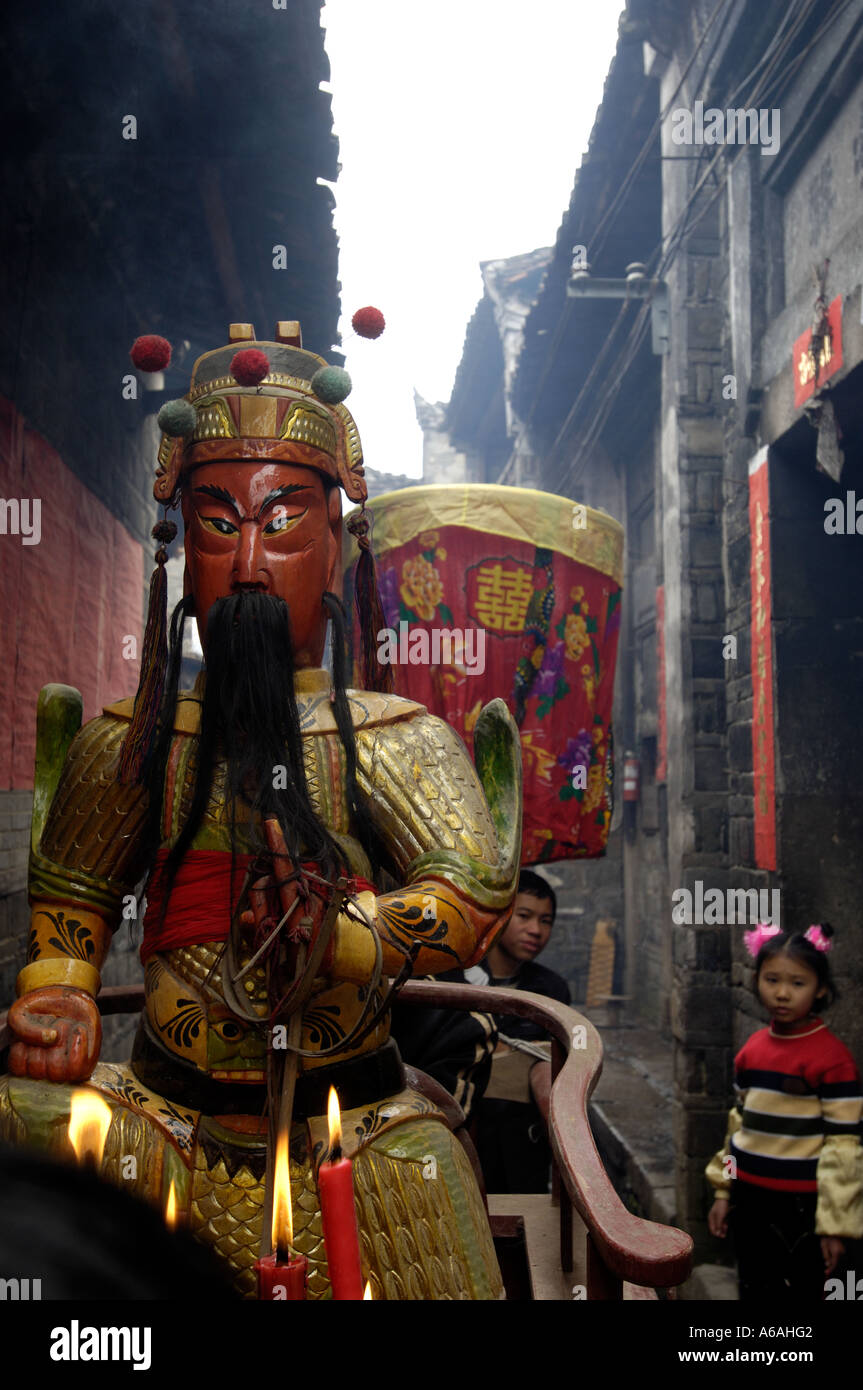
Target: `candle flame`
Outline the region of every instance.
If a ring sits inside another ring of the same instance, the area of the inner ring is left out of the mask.
[[[175,1229],[177,1222],[177,1204],[175,1184],[172,1177],[170,1184],[165,1210],[165,1221],[169,1229]]]
[[[273,1193],[272,1241],[274,1251],[280,1256],[286,1255],[293,1243],[293,1237],[288,1136],[286,1132],[280,1132],[277,1141]]]
[[[68,1131],[69,1140],[80,1163],[92,1162],[97,1167],[102,1159],[105,1144],[112,1117],[111,1109],[96,1092],[77,1088],[72,1095]]]
[[[372,1299],[372,1292],[371,1287],[370,1280],[367,1279],[363,1296],[363,1301],[369,1300],[370,1302]]]
[[[342,1133],[339,1102],[335,1088],[331,1086],[329,1091],[328,1108],[329,1143],[331,1151],[341,1147]]]

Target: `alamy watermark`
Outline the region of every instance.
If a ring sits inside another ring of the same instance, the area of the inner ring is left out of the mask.
[[[693,890],[681,888],[672,892],[672,922],[681,925],[725,925],[769,923],[780,926],[780,889],[705,889],[702,881],[696,880]]]
[[[694,103],[692,108],[677,107],[671,114],[671,140],[678,145],[761,145],[761,156],[776,155],[780,146],[780,108],[730,108],[726,110],[710,107],[706,110],[701,100]]]
[[[110,1326],[81,1326],[77,1319],[73,1319],[69,1326],[57,1326],[51,1332],[50,1358],[55,1361],[119,1361],[132,1362],[133,1370],[148,1370],[152,1364],[151,1348],[152,1332],[150,1327]]]
[[[409,622],[401,620],[397,631],[393,628],[383,628],[377,634],[378,649],[377,656],[380,664],[407,665],[461,666],[468,675],[480,675],[485,671],[486,632],[483,628],[462,630],[457,628],[438,628],[428,629],[416,627],[411,631]]]
[[[41,539],[41,499],[18,498],[0,499],[0,535],[19,535],[23,545],[38,545]]]
[[[13,1277],[11,1278],[0,1278],[0,1301],[20,1301],[41,1300],[41,1279],[34,1279]]]
[[[842,1279],[837,1277],[826,1279],[824,1287],[824,1301],[844,1300],[849,1301],[863,1301],[863,1278],[858,1279],[855,1271],[849,1269],[846,1273],[844,1283]]]
[[[824,503],[824,532],[829,535],[844,535],[863,534],[863,495],[858,499],[855,491],[848,491],[844,499],[840,497],[829,498]]]
[[[412,1161],[422,1163],[422,1178],[427,1181],[435,1181],[438,1176],[438,1166],[436,1157],[432,1154],[426,1154]],[[389,1157],[403,1159],[411,1157],[403,1147],[389,1149]]]

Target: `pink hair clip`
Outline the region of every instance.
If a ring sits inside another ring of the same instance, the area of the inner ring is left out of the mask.
[[[832,948],[832,942],[823,932],[820,924],[816,924],[809,927],[805,933],[805,938],[811,942],[815,949],[824,952],[829,952]]]
[[[765,942],[774,936],[781,933],[781,926],[767,923],[758,923],[755,928],[744,933],[744,942],[751,957],[756,958]]]

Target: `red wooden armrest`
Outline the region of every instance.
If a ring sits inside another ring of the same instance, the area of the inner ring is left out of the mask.
[[[606,1174],[594,1142],[587,1114],[587,1104],[601,1074],[602,1044],[592,1023],[570,1007],[530,992],[422,980],[407,982],[399,999],[412,1004],[510,1015],[530,1019],[553,1037],[553,1081],[550,1103],[550,1138],[563,1182],[572,1202],[581,1217],[601,1263],[618,1280],[653,1287],[671,1287],[683,1283],[690,1273],[693,1242],[685,1232],[632,1215],[624,1206]],[[597,1283],[602,1283],[601,1271],[597,1270]]]

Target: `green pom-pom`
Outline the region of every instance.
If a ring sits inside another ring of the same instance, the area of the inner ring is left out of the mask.
[[[194,433],[197,421],[196,412],[193,406],[187,401],[182,398],[165,403],[158,412],[157,421],[162,433],[170,437],[187,437]]]
[[[326,366],[319,369],[311,379],[311,388],[318,399],[327,404],[336,404],[341,402],[350,394],[352,387],[351,379],[347,371],[337,366]]]

